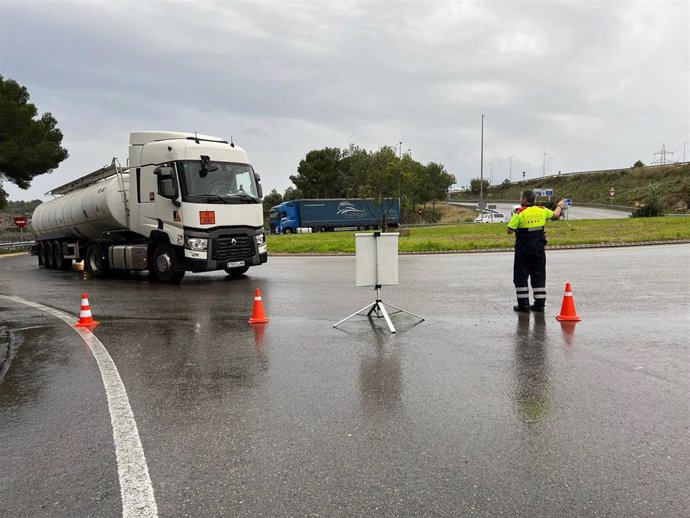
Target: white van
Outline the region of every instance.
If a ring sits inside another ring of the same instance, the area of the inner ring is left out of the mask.
[[[492,212],[490,213],[485,213],[481,216],[477,217],[474,221],[474,223],[505,223],[506,221],[505,214],[496,212]]]

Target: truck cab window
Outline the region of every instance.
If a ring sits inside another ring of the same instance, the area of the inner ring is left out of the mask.
[[[201,161],[179,161],[180,180],[182,185],[183,201],[202,203],[260,203],[257,186],[251,165],[238,163],[216,162],[208,162],[202,165]]]

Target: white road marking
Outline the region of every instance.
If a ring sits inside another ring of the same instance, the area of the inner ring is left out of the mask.
[[[139,436],[137,427],[124,385],[115,364],[104,346],[89,329],[72,327],[77,321],[73,315],[14,296],[0,295],[0,298],[26,305],[47,313],[63,321],[79,333],[90,348],[100,370],[107,398],[113,432],[122,502],[122,517],[129,518],[157,517],[157,506],[142,445]]]

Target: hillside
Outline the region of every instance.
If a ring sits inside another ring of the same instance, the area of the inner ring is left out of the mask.
[[[609,191],[612,186],[616,192],[613,205],[629,207],[637,207],[644,205],[645,201],[652,191],[656,191],[665,210],[676,212],[687,212],[690,205],[690,163],[661,166],[645,166],[616,170],[582,173],[572,173],[511,183],[506,185],[492,186],[484,193],[486,201],[518,200],[521,191],[525,189],[553,188],[555,197],[568,197],[579,203],[610,204]],[[462,193],[452,197],[459,199],[476,199],[478,194]]]
[[[613,204],[617,206],[636,207],[643,205],[652,191],[656,191],[664,208],[668,212],[688,213],[690,205],[690,163],[662,166],[644,166],[626,169],[581,173],[571,173],[489,187],[484,194],[486,201],[517,201],[523,189],[553,188],[555,197],[570,197],[577,203],[610,204],[609,191],[611,187],[615,188],[616,194]],[[30,218],[40,200],[10,202],[0,210],[0,234],[10,238],[20,233],[13,223],[15,216],[24,216]],[[429,215],[433,212],[435,216],[429,220],[451,224],[471,221],[475,215],[473,211],[462,212],[456,208],[447,208],[440,204],[433,208],[430,203],[426,208]],[[476,201],[478,194],[468,193],[452,194],[452,199]],[[24,233],[31,233],[30,225],[24,229]],[[428,215],[425,220],[429,221]]]

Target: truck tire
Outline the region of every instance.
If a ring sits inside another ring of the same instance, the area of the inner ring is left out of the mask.
[[[43,242],[38,242],[39,259],[39,263],[38,261],[39,266],[48,267],[48,248],[47,244]]]
[[[294,232],[294,230],[290,227],[286,227],[283,232],[285,234],[293,234]]]
[[[86,271],[90,273],[94,277],[98,278],[103,277],[109,272],[109,267],[106,256],[105,258],[101,248],[97,243],[90,243],[87,247],[85,255],[84,263]]]
[[[249,267],[250,266],[244,266],[242,267],[230,268],[226,268],[224,269],[227,274],[231,277],[236,278],[241,276],[248,271]]]
[[[160,243],[155,246],[152,258],[150,273],[155,281],[169,283],[179,283],[185,275],[185,270],[176,270],[178,260],[172,246],[166,243]]]
[[[72,259],[65,259],[63,251],[60,242],[54,241],[53,246],[54,260],[55,268],[62,270],[67,270],[71,269],[72,263]]]
[[[46,256],[45,261],[45,266],[50,269],[55,269],[56,267],[55,258],[55,254],[53,248],[53,244],[49,241],[44,243],[44,247]]]

